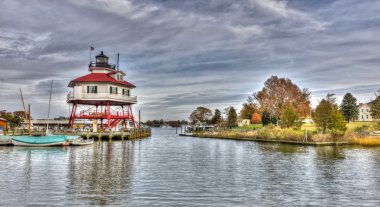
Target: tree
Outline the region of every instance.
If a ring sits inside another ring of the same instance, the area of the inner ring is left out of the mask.
[[[260,112],[258,104],[253,102],[253,100],[252,96],[249,96],[246,103],[243,103],[243,107],[240,112],[240,118],[243,119],[251,119],[252,114]]]
[[[22,118],[18,116],[11,113],[3,113],[1,117],[7,120],[11,129],[13,129],[18,126],[20,126],[20,125],[23,120]]]
[[[330,119],[331,119],[328,124],[328,129],[330,129],[332,134],[336,135],[337,134],[341,134],[346,131],[346,124],[345,119],[343,115],[339,110],[335,110],[333,115],[332,115]]]
[[[380,96],[379,94],[373,102],[372,102],[370,111],[372,118],[376,119],[380,119]]]
[[[281,122],[282,126],[288,128],[294,126],[295,123],[298,119],[299,118],[294,107],[291,105],[287,105],[289,106],[286,106],[281,116]]]
[[[265,111],[263,111],[262,116],[262,122],[263,126],[265,126],[271,123],[271,118],[269,112],[268,113],[265,109]]]
[[[357,105],[357,99],[350,93],[346,93],[343,98],[342,102],[340,105],[340,110],[342,113],[346,121],[348,122],[356,120],[359,114],[359,111]]]
[[[256,100],[260,107],[263,111],[267,111],[270,115],[270,117],[275,117],[276,119],[280,117],[286,106],[291,105],[294,107],[296,112],[299,117],[304,117],[309,114],[310,110],[310,92],[306,89],[301,89],[289,79],[285,78],[279,78],[276,76],[271,76],[264,84],[264,86],[261,91],[253,94],[254,99]]]
[[[189,118],[192,124],[195,125],[198,123],[202,124],[206,124],[210,119],[212,117],[212,113],[210,109],[203,107],[198,107],[197,109],[192,112]]]
[[[256,113],[254,113],[253,115],[252,113],[251,122],[254,124],[258,124],[262,123],[262,116],[260,114]]]
[[[219,109],[215,109],[214,115],[211,121],[212,124],[220,124],[222,118],[221,115],[221,111]]]
[[[327,94],[326,98],[322,99],[319,104],[316,108],[314,115],[314,120],[318,128],[322,129],[322,133],[325,133],[327,129],[331,130],[334,133],[340,132],[344,132],[346,129],[346,125],[344,121],[344,117],[340,111],[338,109],[338,105],[335,103],[336,99],[333,94]]]
[[[237,114],[235,109],[233,109],[235,108],[231,106],[228,108],[228,112],[227,125],[229,127],[233,127],[237,126]]]

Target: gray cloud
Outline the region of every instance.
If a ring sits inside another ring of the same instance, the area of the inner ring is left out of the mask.
[[[187,1],[167,0],[163,1],[151,0],[73,0],[59,1],[37,0],[29,1],[5,0],[0,2],[0,107],[10,111],[20,109],[18,88],[23,88],[27,101],[32,104],[34,117],[46,117],[46,111],[50,80],[54,80],[54,116],[68,115],[68,107],[65,103],[66,93],[70,90],[66,87],[70,79],[86,74],[89,57],[89,47],[94,45],[97,51],[104,50],[114,61],[117,53],[121,52],[121,65],[127,74],[129,81],[138,86],[132,93],[140,98],[135,110],[141,109],[144,119],[164,118],[186,119],[191,111],[199,105],[222,109],[231,105],[239,108],[249,94],[261,88],[264,81],[273,74],[290,78],[301,87],[310,88],[314,105],[328,92],[335,92],[339,98],[346,92],[351,91],[362,103],[371,100],[374,92],[379,88],[378,81],[380,59],[378,55],[380,28],[380,3],[375,1],[335,0],[312,0],[308,1],[288,0],[239,0],[235,1],[219,0],[206,1],[200,0]]]

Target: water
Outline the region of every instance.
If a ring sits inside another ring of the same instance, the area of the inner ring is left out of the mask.
[[[228,140],[205,139],[176,136],[174,129],[154,129],[152,138],[122,142],[115,141],[111,143],[103,142],[93,146],[56,148],[0,147],[0,206],[40,206],[84,206],[95,205],[150,206],[300,206],[308,205],[323,206],[380,206],[380,148],[338,147],[318,147],[269,144]]]

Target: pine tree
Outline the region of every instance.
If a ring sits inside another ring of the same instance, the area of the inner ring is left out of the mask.
[[[211,121],[213,125],[214,124],[220,124],[222,118],[221,115],[221,111],[219,109],[215,109],[214,115]]]
[[[359,114],[358,108],[357,105],[357,99],[350,93],[346,93],[343,98],[342,102],[340,105],[340,109],[344,117],[347,122],[354,121],[356,120]]]
[[[228,126],[231,127],[235,127],[237,124],[237,114],[235,109],[233,109],[235,108],[231,106],[228,111]]]

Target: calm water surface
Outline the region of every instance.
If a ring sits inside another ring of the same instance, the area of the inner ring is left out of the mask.
[[[83,206],[96,205],[149,206],[306,206],[380,206],[380,148],[336,147],[309,147],[286,145],[278,145],[228,140],[206,139],[178,137],[173,129],[155,129],[151,138],[133,141],[119,142],[101,142],[93,146],[77,147],[51,148],[0,147],[0,206],[37,206],[41,205],[52,206]]]

